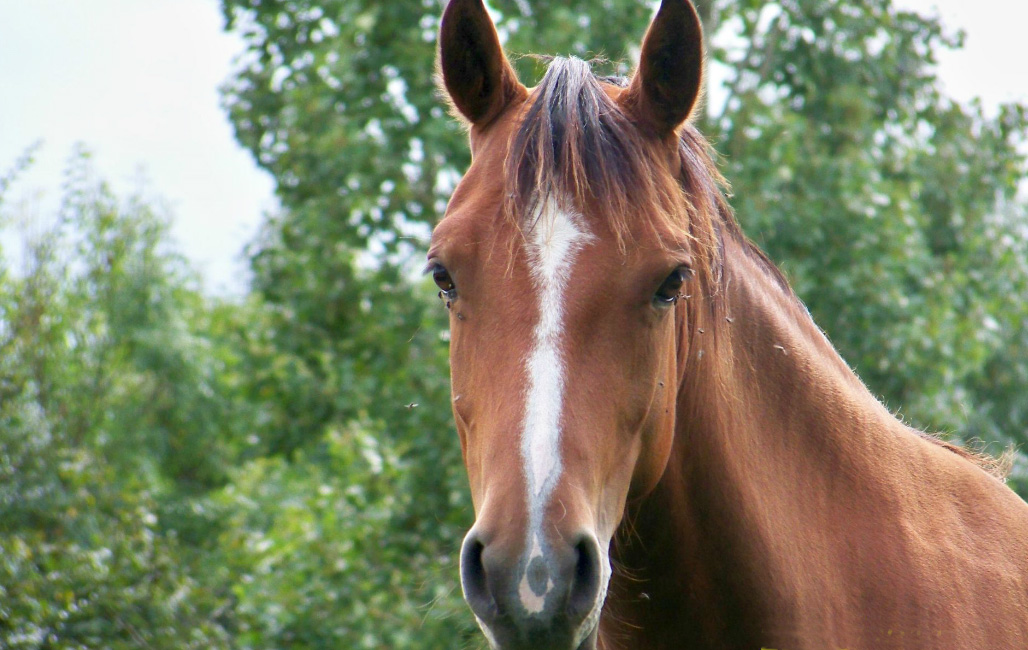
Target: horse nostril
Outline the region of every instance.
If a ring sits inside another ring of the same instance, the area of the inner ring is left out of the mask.
[[[580,621],[585,619],[595,606],[601,586],[601,571],[598,544],[592,536],[583,536],[574,548],[576,560],[568,602],[568,614],[571,619]]]
[[[460,565],[461,581],[465,599],[476,616],[483,620],[491,620],[496,617],[497,607],[488,587],[488,579],[483,559],[483,553],[485,546],[473,531],[466,538],[462,547]]]

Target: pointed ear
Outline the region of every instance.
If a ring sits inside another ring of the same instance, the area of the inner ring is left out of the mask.
[[[690,0],[664,0],[644,39],[638,68],[629,87],[620,100],[621,107],[647,133],[656,137],[664,137],[670,134],[689,117],[700,93],[703,64],[703,37],[701,23]]]
[[[527,94],[502,50],[496,30],[481,0],[450,0],[443,15],[439,36],[440,66],[445,87],[456,108],[474,125],[483,125],[494,119],[513,98]]]

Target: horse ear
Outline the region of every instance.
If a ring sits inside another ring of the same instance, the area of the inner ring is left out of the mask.
[[[701,22],[690,0],[663,0],[657,14],[644,37],[639,65],[630,85],[620,101],[623,110],[651,135],[665,138],[688,118],[695,105],[701,89],[703,62],[703,36]]]
[[[458,111],[474,125],[483,125],[494,119],[513,98],[528,93],[517,79],[515,72],[503,53],[496,30],[481,0],[450,0],[444,12],[439,35],[441,73],[446,90]]]

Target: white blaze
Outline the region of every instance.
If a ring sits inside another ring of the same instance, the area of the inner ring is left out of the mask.
[[[562,354],[563,323],[566,288],[577,252],[593,238],[581,221],[580,215],[561,210],[552,198],[540,205],[538,217],[527,238],[526,247],[535,293],[538,299],[539,319],[534,330],[534,344],[526,363],[528,386],[521,441],[521,451],[527,485],[529,522],[528,539],[531,550],[525,566],[535,557],[542,555],[541,542],[544,538],[541,526],[544,511],[562,470],[560,451],[560,424],[563,407],[564,369]],[[519,589],[525,609],[533,613],[541,611],[544,596],[535,596],[528,587],[526,574]]]

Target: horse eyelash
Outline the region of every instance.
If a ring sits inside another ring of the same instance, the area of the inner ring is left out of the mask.
[[[431,274],[438,268],[443,268],[441,264],[434,260],[430,260],[426,265],[421,272],[421,276],[426,276]]]

